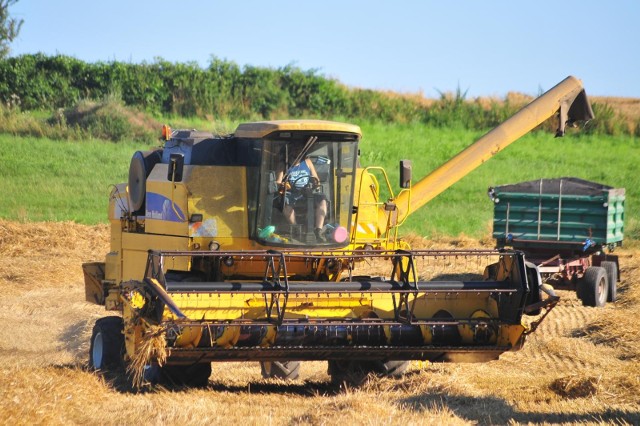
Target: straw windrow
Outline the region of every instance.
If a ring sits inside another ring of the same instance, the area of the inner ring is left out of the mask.
[[[138,347],[127,368],[127,372],[131,377],[132,383],[134,387],[141,387],[144,383],[145,379],[144,375],[145,367],[154,362],[161,366],[166,362],[169,353],[166,342],[165,335],[166,328],[159,326],[151,326],[146,332],[143,337],[143,341]]]

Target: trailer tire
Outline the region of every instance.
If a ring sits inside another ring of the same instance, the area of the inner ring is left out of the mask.
[[[276,378],[286,380],[295,380],[299,378],[301,361],[273,361],[269,362],[265,361],[266,362],[260,362],[262,377],[266,379],[271,378]]]
[[[93,370],[99,370],[106,371],[110,369],[121,367],[123,363],[124,344],[123,321],[121,317],[115,316],[109,316],[97,320],[93,328],[89,353],[89,367]]]
[[[602,307],[606,304],[609,284],[608,283],[607,274],[604,268],[600,267],[588,267],[585,272],[580,285],[583,285],[582,293],[582,301],[584,306],[597,307]]]
[[[331,381],[335,384],[348,383],[352,385],[361,385],[369,375],[375,375],[379,377],[388,377],[399,378],[405,374],[410,365],[410,361],[363,361],[359,360],[349,361],[351,360],[342,361],[330,360],[328,364],[328,373],[331,377]]]
[[[608,289],[607,302],[615,302],[617,299],[617,292],[618,270],[616,262],[606,261],[601,262],[601,266],[606,272],[608,280]]]

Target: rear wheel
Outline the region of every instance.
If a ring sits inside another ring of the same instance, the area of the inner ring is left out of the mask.
[[[121,317],[113,316],[102,318],[97,320],[94,326],[90,344],[89,359],[89,367],[94,370],[106,370],[122,366],[124,349],[123,321]]]
[[[617,288],[618,274],[618,270],[617,266],[615,262],[607,261],[602,261],[601,266],[606,272],[607,277],[608,281],[608,291],[607,302],[615,302],[617,299]]]
[[[265,378],[277,378],[285,380],[295,380],[299,378],[300,366],[300,361],[274,361],[270,362],[266,361],[261,363],[260,361],[262,377]]]
[[[608,286],[607,274],[604,268],[600,267],[588,267],[579,285],[582,285],[581,293],[583,305],[594,307],[602,307],[606,304],[609,284]]]

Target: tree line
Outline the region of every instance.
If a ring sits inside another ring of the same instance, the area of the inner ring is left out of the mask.
[[[291,65],[278,68],[266,68],[247,65],[241,67],[233,62],[212,56],[207,67],[202,67],[195,62],[173,63],[159,58],[149,63],[131,63],[116,61],[90,63],[64,55],[49,56],[38,53],[0,59],[0,100],[5,107],[26,110],[53,110],[71,107],[83,100],[98,100],[115,95],[126,105],[154,115],[221,117],[232,119],[269,119],[307,117],[322,118],[342,118],[352,120],[379,120],[387,122],[420,122],[441,127],[461,126],[472,129],[494,128],[521,107],[506,100],[467,100],[465,91],[444,94],[438,99],[430,103],[420,95],[402,95],[365,89],[350,88],[333,79],[324,77],[316,70],[304,70]]]

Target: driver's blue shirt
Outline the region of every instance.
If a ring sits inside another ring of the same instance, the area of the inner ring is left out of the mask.
[[[289,174],[288,179],[292,186],[293,186],[297,189],[301,189],[305,187],[309,182],[311,175],[312,177],[311,171],[308,165],[306,160],[303,161],[289,169]]]

